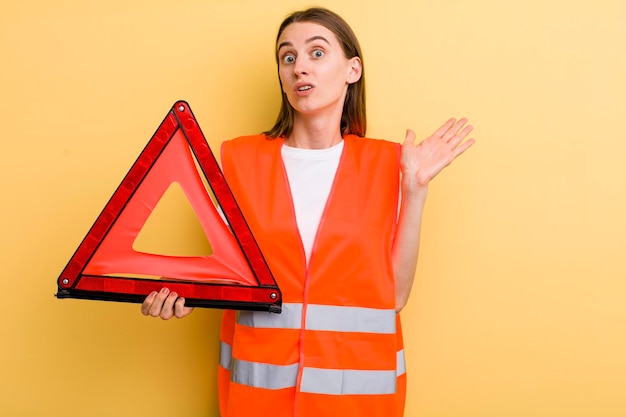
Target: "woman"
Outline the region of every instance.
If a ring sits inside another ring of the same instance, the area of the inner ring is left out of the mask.
[[[278,120],[271,130],[260,135],[237,138],[222,145],[223,171],[278,283],[283,296],[283,311],[280,315],[261,312],[225,312],[222,327],[221,357],[219,370],[220,408],[223,416],[386,416],[403,414],[406,379],[399,314],[409,298],[417,261],[422,214],[429,183],[438,173],[475,142],[465,139],[471,130],[465,119],[448,121],[431,136],[415,146],[415,135],[409,129],[403,144],[364,138],[366,126],[362,53],[354,33],[343,19],[327,9],[314,8],[290,14],[282,23],[277,35],[276,55],[283,100]],[[192,312],[176,294],[164,289],[147,297],[142,306],[142,314],[162,318],[183,317]]]

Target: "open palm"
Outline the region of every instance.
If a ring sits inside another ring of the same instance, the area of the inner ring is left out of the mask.
[[[412,189],[426,187],[433,178],[461,154],[474,144],[474,139],[464,140],[472,130],[472,126],[466,125],[467,119],[463,118],[459,120],[450,119],[430,136],[419,143],[415,145],[415,133],[411,130],[407,130],[406,138],[402,145],[401,162],[401,167],[404,185]]]

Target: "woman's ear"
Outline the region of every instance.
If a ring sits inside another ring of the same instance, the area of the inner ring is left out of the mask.
[[[349,71],[347,81],[348,84],[352,84],[360,80],[362,73],[362,64],[360,58],[355,56],[349,60]]]

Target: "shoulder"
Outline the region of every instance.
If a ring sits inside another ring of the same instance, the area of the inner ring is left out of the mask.
[[[394,147],[398,145],[398,143],[389,141],[384,139],[376,138],[362,137],[354,135],[345,135],[344,140],[365,146],[380,147]]]
[[[276,140],[268,137],[264,134],[252,135],[242,136],[225,141],[222,143],[221,148],[222,154],[239,153],[253,152],[265,148],[270,148],[271,146]]]
[[[263,134],[243,136],[228,140],[222,143],[221,150],[221,159],[223,166],[232,165],[237,165],[246,164],[244,165],[258,164],[260,160],[264,160],[276,158],[276,155],[280,156],[280,150],[283,139],[277,138],[271,138]]]
[[[272,140],[263,134],[257,134],[255,135],[250,135],[242,136],[227,140],[222,143],[222,146],[230,147],[233,146],[249,146],[256,145],[262,142]]]
[[[388,140],[372,138],[361,137],[353,135],[345,135],[344,140],[350,147],[364,151],[379,152],[388,152],[394,154],[400,152],[400,144],[395,142],[388,141]]]

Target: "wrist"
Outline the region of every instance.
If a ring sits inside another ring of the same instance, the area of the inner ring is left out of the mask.
[[[418,185],[420,184],[410,184],[403,181],[401,188],[402,195],[404,200],[411,199],[421,200],[425,200],[427,196],[428,192],[428,184]]]

